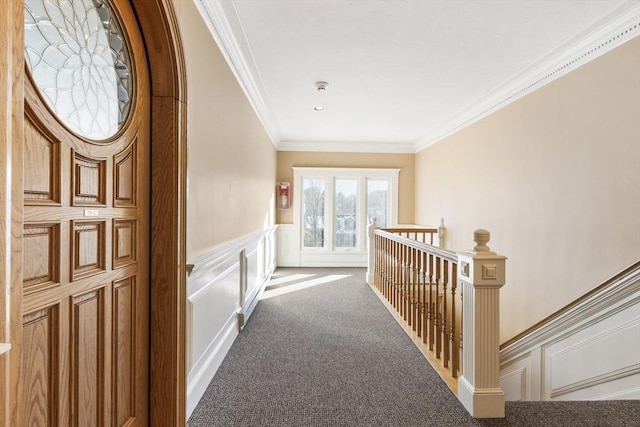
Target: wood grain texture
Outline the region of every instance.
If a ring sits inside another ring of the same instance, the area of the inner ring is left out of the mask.
[[[23,289],[23,293],[26,294],[54,286],[59,284],[60,229],[60,225],[56,223],[28,224],[24,226],[23,242],[23,246],[25,253],[34,254],[23,263],[23,276],[24,282]]]
[[[71,259],[72,261],[71,280],[75,280],[105,271],[106,267],[107,240],[105,235],[106,229],[106,225],[105,221],[72,221],[71,227],[72,233],[71,244]]]
[[[24,206],[25,238],[30,250],[23,255],[32,291],[23,293],[22,306],[31,314],[55,304],[59,306],[57,330],[58,352],[48,371],[37,364],[37,378],[50,377],[57,383],[55,393],[44,394],[43,387],[24,386],[18,397],[21,407],[37,409],[31,413],[24,411],[36,425],[87,426],[148,425],[149,375],[149,256],[150,202],[148,197],[150,186],[150,86],[144,44],[129,0],[115,0],[112,5],[127,35],[133,67],[134,101],[123,129],[106,141],[91,141],[73,134],[48,109],[30,79],[25,82],[25,96],[27,131],[31,157],[25,157],[25,163],[44,170],[31,174],[28,183],[34,190],[30,194],[56,187],[50,183],[60,181],[58,203],[30,203]],[[25,336],[35,343],[22,349],[23,371],[32,374],[31,361],[42,360],[44,328],[25,328]],[[59,167],[59,179],[51,179],[54,167]],[[116,194],[125,202],[116,206]],[[51,146],[60,151],[51,156]],[[60,255],[54,263],[53,250]],[[52,281],[56,286],[43,286]],[[53,224],[53,232],[46,228]]]
[[[163,108],[153,111],[154,116],[158,114],[161,118],[154,117],[152,158],[152,263],[151,280],[153,284],[151,322],[152,326],[151,351],[156,357],[151,362],[151,406],[154,410],[151,415],[151,424],[161,426],[183,425],[186,417],[185,398],[186,374],[185,357],[185,314],[186,296],[185,211],[179,206],[185,206],[184,148],[176,144],[177,130],[184,129],[176,124],[180,117],[181,103],[171,98],[154,98],[154,106]]]
[[[105,366],[103,354],[103,346],[105,329],[104,320],[104,290],[100,289],[72,298],[72,319],[71,324],[72,344],[72,376],[70,382],[72,386],[72,416],[71,420],[73,426],[104,426],[104,397]]]
[[[3,381],[0,387],[0,423],[7,425],[20,425],[22,415],[19,410],[16,395],[20,385],[22,313],[21,300],[22,276],[22,186],[23,166],[22,162],[23,150],[23,81],[24,77],[23,60],[23,2],[8,2],[0,2],[0,93],[0,182],[4,183],[0,189],[0,273],[0,301],[0,342],[11,342],[12,350],[0,356],[0,377]]]
[[[61,167],[60,148],[60,144],[50,140],[33,129],[31,123],[26,122],[25,126],[28,130],[25,134],[24,159],[24,163],[30,166],[24,170],[24,197],[27,204],[60,204]]]
[[[114,162],[114,174],[113,205],[119,207],[135,207],[137,203],[136,179],[137,171],[137,158],[136,141],[135,141],[122,152],[116,155]]]
[[[72,205],[77,206],[88,206],[93,205],[102,206],[106,206],[106,173],[107,163],[106,159],[96,159],[74,152],[73,158],[72,186],[74,190],[72,194]]]
[[[25,368],[22,372],[21,382],[25,385],[27,399],[23,399],[20,403],[22,407],[21,411],[26,425],[45,425],[54,426],[58,425],[57,410],[59,406],[58,397],[58,377],[56,372],[59,356],[58,325],[58,310],[57,305],[28,314],[24,316],[23,335],[23,363]]]
[[[112,388],[112,400],[114,415],[114,425],[121,426],[135,419],[135,407],[132,403],[135,399],[136,390],[135,386],[136,372],[135,354],[136,324],[136,299],[135,278],[131,277],[113,284],[113,312],[112,365],[114,370]]]
[[[160,299],[170,306],[170,310],[157,314],[150,326],[154,335],[171,337],[165,343],[159,341],[152,359],[153,397],[158,404],[152,408],[153,425],[185,425],[184,319],[185,261],[186,104],[185,72],[180,38],[171,0],[131,0],[137,17],[127,16],[128,25],[137,20],[140,24],[151,64],[151,86],[137,87],[141,98],[149,101],[153,92],[153,136],[159,135],[158,147],[162,147],[155,160],[162,165],[165,157],[175,160],[172,178],[165,182],[162,171],[154,169],[152,181],[159,181],[153,188],[165,193],[162,201],[171,214],[165,217],[170,228],[153,238],[152,269],[156,275],[166,273],[169,281],[152,285],[151,295],[159,288]],[[24,85],[23,50],[23,3],[0,1],[0,96],[0,116],[3,123],[0,133],[0,177],[10,185],[0,187],[0,261],[3,273],[0,283],[0,291],[5,297],[0,308],[0,341],[9,339],[13,347],[9,353],[0,356],[0,373],[6,380],[0,391],[0,424],[20,426],[24,424],[19,404],[24,388],[21,384],[22,347],[22,298],[23,170],[24,114],[46,139],[64,144],[72,149],[84,148],[86,141],[71,138],[41,103],[23,103],[26,94],[32,99],[38,96],[31,85]],[[148,391],[142,386],[148,382],[146,364],[135,372],[135,392],[142,397],[136,408],[136,425],[147,425]],[[69,236],[72,230],[67,222],[76,217],[69,198],[59,198],[60,236]],[[71,356],[68,349],[61,348],[58,366],[59,377],[66,378],[72,373]],[[121,268],[123,275],[142,274],[141,280],[148,280],[149,262],[139,259],[137,271],[132,265]],[[72,404],[71,391],[65,383],[60,383],[58,400],[61,408],[70,408]],[[70,182],[70,155],[60,153],[60,175],[63,182]],[[29,221],[49,222],[46,210],[31,206]],[[100,284],[95,276],[78,281],[78,292],[84,292]],[[104,147],[95,144],[81,154],[96,158],[104,156]],[[70,262],[60,261],[60,281],[69,281]],[[71,425],[70,410],[62,410],[58,415],[59,425]],[[68,342],[72,339],[69,328],[60,328],[58,340]],[[29,310],[35,310],[44,303],[45,296],[28,301]],[[138,228],[140,241],[148,241],[149,231],[147,225]],[[71,319],[72,314],[66,306],[60,306],[59,319]],[[149,294],[136,289],[138,303],[148,303]],[[136,55],[146,56],[143,44],[137,43],[133,49]],[[150,348],[142,347],[135,360],[145,360]],[[111,392],[104,395],[106,412],[111,412]],[[120,280],[110,272],[104,278],[109,285]],[[103,219],[110,220],[118,216],[105,208]],[[111,311],[110,301],[112,293],[105,295],[105,310]],[[151,175],[148,164],[137,173]],[[112,201],[113,187],[108,187],[106,198]],[[126,8],[125,1],[117,0],[118,10]],[[135,317],[143,322],[148,314],[137,313]],[[169,370],[158,376],[154,367]],[[127,141],[135,137],[127,131],[123,136]],[[140,130],[147,139],[151,129]],[[167,117],[171,117],[170,123],[157,123]],[[149,330],[142,328],[139,332],[143,337]],[[161,97],[168,97],[168,102],[159,102]],[[118,147],[119,152],[126,148],[126,143]],[[111,356],[107,355],[104,362],[106,367]],[[145,247],[138,247],[138,253],[145,252]],[[148,187],[139,194],[149,194]],[[104,388],[111,385],[108,377]],[[104,327],[112,327],[109,319]],[[137,152],[142,160],[146,155]]]
[[[152,97],[168,97],[179,101],[186,102],[186,75],[181,37],[174,10],[172,0],[133,0],[132,2],[138,16],[147,48],[152,84]]]
[[[114,220],[113,241],[113,268],[118,268],[135,262],[137,258],[137,226],[135,220]]]
[[[186,76],[182,44],[173,5],[171,0],[135,0],[133,4],[140,23],[147,48],[152,87],[152,193],[154,197],[152,204],[151,291],[152,304],[151,319],[151,368],[150,423],[154,426],[180,426],[186,423],[185,311],[186,305],[186,209]]]

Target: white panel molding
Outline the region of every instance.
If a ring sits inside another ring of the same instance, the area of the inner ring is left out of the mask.
[[[223,360],[235,339],[253,311],[275,267],[274,252],[275,226],[241,238],[199,256],[190,261],[194,268],[187,281],[187,357],[189,369],[187,381],[187,414],[191,414]]]
[[[531,372],[528,380],[528,395],[531,400],[542,400],[542,383],[540,380],[543,376],[543,359],[541,347],[536,347],[529,353],[531,368]]]
[[[523,354],[518,358],[511,360],[507,366],[501,367],[500,376],[500,382],[505,394],[506,401],[521,401],[540,400],[540,383],[534,378],[540,378],[541,374],[541,351],[540,347],[536,347],[529,353]],[[516,372],[521,374],[516,376]]]
[[[551,399],[555,399],[561,396],[598,385],[635,375],[640,374],[640,364],[636,364],[632,366],[619,369],[600,375],[594,376],[585,380],[575,382],[566,386],[552,389],[550,395]],[[615,394],[622,394],[620,393],[612,393]]]
[[[210,344],[201,358],[191,369],[188,375],[187,382],[187,418],[191,415],[218,369],[232,345],[238,335],[237,318],[234,312],[229,318],[214,340]]]
[[[416,142],[414,149],[416,153],[433,144],[459,131],[532,92],[578,68],[634,38],[640,35],[640,2],[629,2],[622,7],[565,43],[533,65],[489,92],[441,125],[438,129]]]
[[[506,373],[501,376],[501,386],[505,394],[506,401],[522,401],[527,400],[527,384],[528,370],[526,366],[521,366]]]
[[[270,278],[276,267],[275,259],[275,255],[273,251],[276,235],[276,226],[269,229],[263,236],[258,244],[253,247],[248,253],[244,252],[246,257],[246,268],[245,273],[247,280],[245,291],[241,300],[241,307],[238,314],[239,326],[242,329],[255,308]]]
[[[279,224],[276,232],[277,252],[276,262],[278,267],[300,267],[300,258],[299,245],[296,240],[296,231],[293,224]]]
[[[501,379],[511,390],[516,387],[511,372],[524,364],[531,367],[531,376],[526,386],[531,400],[577,399],[582,400],[600,399],[604,396],[637,396],[636,386],[631,379],[640,377],[640,343],[633,339],[640,334],[640,265],[636,265],[601,289],[591,294],[580,303],[500,350]]]
[[[267,229],[259,231],[242,237],[236,240],[215,248],[210,251],[193,258],[187,262],[194,265],[193,271],[189,277],[189,283],[197,290],[198,284],[209,278],[215,277],[209,267],[214,266],[220,266],[225,258],[232,258],[237,262],[239,253],[244,249],[253,248],[253,245],[257,245],[260,240],[266,238],[273,238],[276,226],[273,226]]]
[[[618,392],[607,394],[601,395],[593,400],[640,400],[640,386],[635,386],[637,387],[632,387],[622,392]],[[635,384],[640,384],[640,375],[635,380]]]
[[[594,335],[590,330],[580,335],[576,334],[563,342],[559,340],[545,349],[547,369],[548,397],[552,399],[587,388],[629,376],[640,374],[640,317],[621,323],[615,322],[616,326],[604,329]],[[577,363],[589,366],[589,372],[583,372],[571,368]],[[618,347],[620,350],[611,355],[612,350]]]

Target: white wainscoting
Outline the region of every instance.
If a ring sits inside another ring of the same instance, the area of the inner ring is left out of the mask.
[[[367,267],[368,256],[368,252],[350,251],[304,251],[300,253],[300,266],[305,267]]]
[[[277,243],[277,267],[300,267],[300,245],[296,238],[297,238],[297,233],[293,224],[279,224],[276,231],[277,237],[276,239]]]
[[[255,307],[264,288],[275,268],[275,227],[239,239],[189,261],[195,266],[187,282],[187,361],[188,367],[187,390],[187,416],[190,416],[238,334]]]
[[[604,289],[592,295],[578,306],[572,308],[547,324],[501,350],[500,355],[500,371],[501,385],[508,400],[589,400],[640,399],[640,269],[636,268],[618,279]]]

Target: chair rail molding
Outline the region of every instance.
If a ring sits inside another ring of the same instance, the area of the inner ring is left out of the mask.
[[[275,226],[238,239],[195,258],[189,261],[195,266],[187,281],[187,365],[188,369],[187,386],[187,417],[192,413],[225,356],[254,309],[275,268]]]

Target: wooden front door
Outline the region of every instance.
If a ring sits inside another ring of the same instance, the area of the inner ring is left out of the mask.
[[[149,409],[149,346],[150,106],[149,79],[143,42],[133,10],[127,0],[73,0],[71,9],[65,2],[25,0],[25,50],[28,77],[25,82],[24,198],[21,380],[18,401],[23,426],[98,426],[147,425]]]

